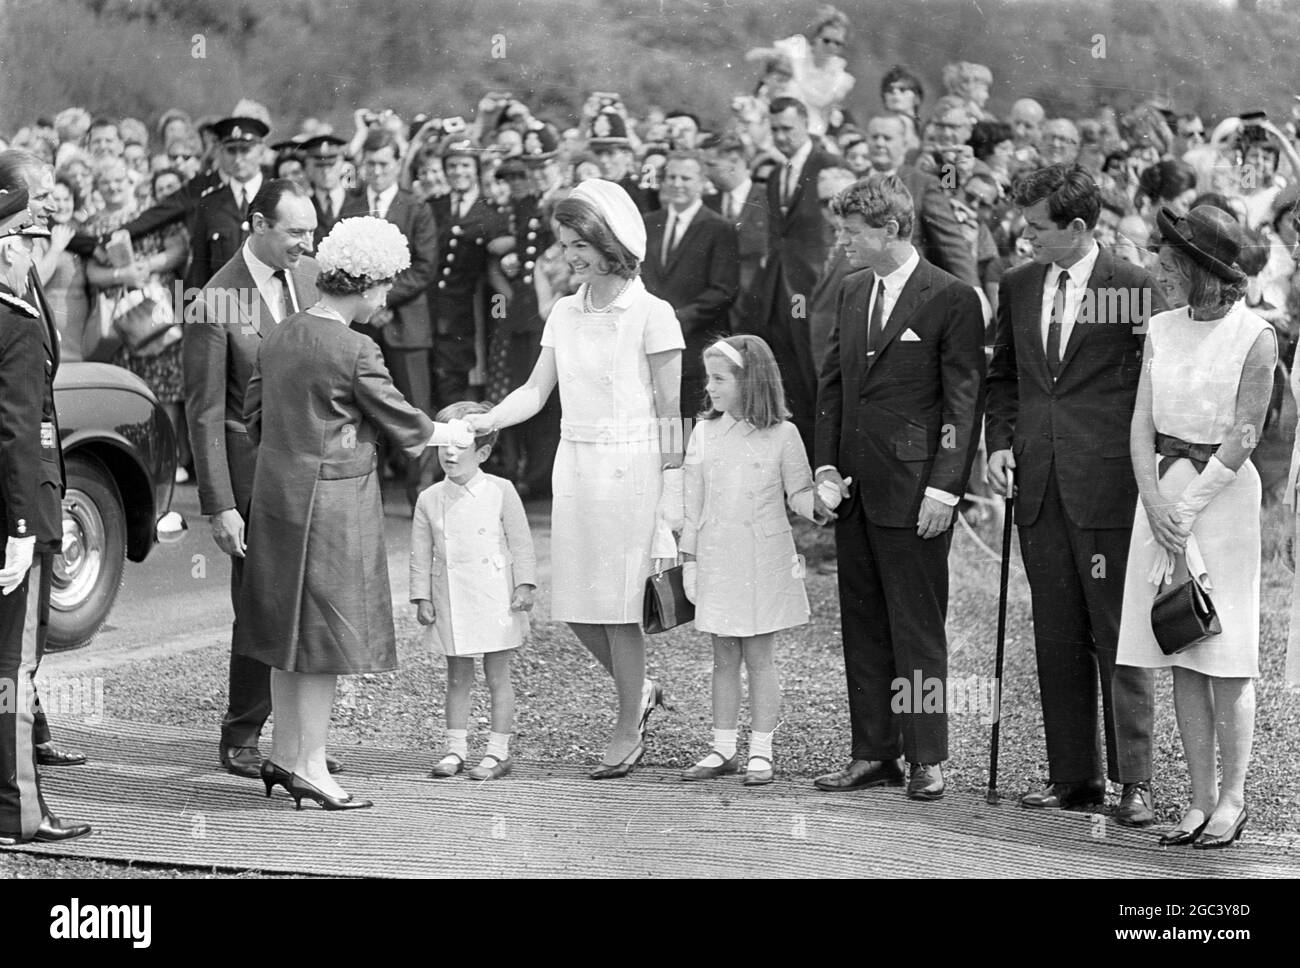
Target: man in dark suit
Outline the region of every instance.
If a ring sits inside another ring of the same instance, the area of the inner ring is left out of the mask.
[[[736,135],[723,135],[713,139],[705,145],[705,158],[709,179],[717,190],[714,194],[705,196],[704,205],[721,214],[735,227],[737,233],[739,266],[738,292],[729,313],[731,332],[742,332],[754,325],[749,322],[754,310],[755,289],[768,248],[768,214],[766,186],[752,180],[744,144]]]
[[[245,535],[257,453],[243,424],[244,394],[265,334],[282,319],[312,305],[316,299],[316,263],[310,257],[316,214],[306,191],[288,179],[269,180],[249,205],[250,236],[233,257],[208,281],[191,308],[184,330],[183,351],[187,418],[194,454],[201,512],[209,517],[215,542],[231,559],[231,604],[237,609],[246,548]],[[228,705],[223,721],[219,758],[224,768],[237,775],[256,777],[260,768],[259,734],[271,710],[269,666],[231,653]]]
[[[825,260],[824,218],[819,206],[816,190],[818,172],[834,161],[809,137],[807,107],[795,98],[781,97],[770,103],[770,119],[773,142],[787,162],[774,171],[766,186],[769,211],[769,245],[754,316],[750,328],[769,342],[782,374],[788,407],[808,451],[812,454],[816,367],[812,359],[808,325],[809,308],[817,278]]]
[[[866,134],[870,160],[875,171],[884,174],[897,174],[915,200],[916,212],[913,228],[912,242],[930,262],[972,286],[979,285],[974,253],[965,236],[954,212],[952,204],[936,177],[903,164],[906,151],[904,122],[893,114],[874,117],[867,123]]]
[[[301,150],[305,156],[306,173],[312,192],[312,199],[317,215],[317,225],[314,242],[317,248],[340,216],[348,190],[343,183],[344,152],[347,142],[331,134],[313,136],[302,143]]]
[[[983,318],[977,295],[970,287],[925,261],[910,242],[914,202],[897,176],[873,176],[847,189],[834,203],[841,243],[856,270],[842,284],[836,324],[830,336],[818,394],[816,501],[821,514],[840,506],[836,534],[842,631],[852,730],[852,759],[844,770],[816,778],[818,788],[835,791],[903,782],[900,755],[909,763],[907,796],[924,801],[942,797],[945,785],[940,765],[948,756],[946,709],[947,652],[945,630],[951,526],[978,445],[984,390]]]
[[[480,149],[459,133],[446,138],[439,149],[450,192],[431,200],[437,232],[437,260],[431,288],[434,329],[432,361],[436,409],[470,398],[471,373],[478,366],[478,335],[487,331],[486,297],[489,263],[488,242],[509,233],[508,222],[479,191]]]
[[[667,157],[660,196],[666,207],[645,216],[647,239],[642,275],[647,291],[673,305],[686,345],[682,355],[682,409],[685,416],[692,417],[704,406],[705,372],[701,354],[706,346],[729,333],[728,311],[737,293],[739,270],[736,232],[728,220],[702,205],[704,174],[702,160],[695,151],[674,151]]]
[[[205,285],[212,276],[235,256],[249,233],[249,205],[262,186],[263,176],[260,164],[264,139],[269,130],[266,124],[255,118],[233,117],[215,123],[214,130],[220,141],[221,169],[226,178],[224,184],[211,187],[201,196],[193,216],[190,242],[191,260],[184,280],[188,292],[195,293]]]
[[[1115,664],[1127,557],[1138,492],[1129,452],[1129,432],[1139,379],[1146,319],[1164,308],[1149,274],[1101,249],[1092,238],[1100,207],[1099,189],[1083,167],[1057,165],[1023,175],[1012,190],[1028,224],[1022,237],[1033,245],[1033,261],[1004,275],[1000,288],[986,430],[990,480],[1005,492],[1008,470],[1014,470],[1016,522],[1033,602],[1035,642],[1050,776],[1048,788],[1024,796],[1022,806],[1043,808],[1100,807],[1105,794],[1097,720],[1097,691],[1101,691],[1109,778],[1124,785],[1117,820],[1138,827],[1152,822],[1153,685],[1150,670]]]
[[[58,364],[58,340],[38,309],[26,300],[34,257],[33,238],[50,236],[47,229],[30,224],[27,187],[7,173],[0,180],[0,428],[0,521],[4,529],[4,559],[0,574],[0,706],[0,845],[9,846],[30,841],[62,841],[91,832],[88,824],[65,824],[51,813],[42,795],[37,766],[37,709],[34,679],[44,648],[48,627],[52,563],[62,546],[62,498],[64,479],[52,383]]]

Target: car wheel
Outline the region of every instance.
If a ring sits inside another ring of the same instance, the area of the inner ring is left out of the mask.
[[[108,617],[123,580],[127,537],[125,514],[116,484],[102,463],[92,457],[75,455],[66,458],[66,490],[63,502],[63,554],[55,557],[52,569],[51,607],[47,648],[52,651],[76,648],[87,645]]]

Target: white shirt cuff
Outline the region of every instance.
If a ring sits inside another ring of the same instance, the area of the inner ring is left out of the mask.
[[[838,473],[837,469],[835,465],[823,465],[818,467],[814,473],[814,479],[818,475],[823,471],[828,470],[835,471]]]
[[[926,487],[925,492],[926,496],[938,501],[950,507],[955,507],[959,502],[959,497],[945,491],[931,487]]]

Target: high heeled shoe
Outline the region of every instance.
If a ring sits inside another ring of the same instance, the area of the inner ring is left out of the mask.
[[[1158,844],[1163,847],[1172,846],[1185,846],[1194,844],[1202,834],[1209,821],[1209,814],[1207,813],[1203,822],[1192,830],[1175,829],[1158,837]]]
[[[260,769],[260,776],[265,786],[267,799],[271,797],[274,786],[278,784],[291,794],[290,786],[291,772],[280,767],[267,758],[262,761]]]
[[[373,801],[361,800],[349,795],[343,798],[339,798],[328,795],[312,784],[304,780],[296,774],[291,774],[287,789],[295,802],[296,809],[301,810],[301,802],[304,797],[313,800],[326,810],[344,810],[368,808],[373,806]]]
[[[1244,805],[1236,820],[1230,828],[1221,835],[1207,835],[1203,834],[1191,845],[1197,849],[1215,849],[1227,847],[1240,839],[1248,818],[1248,811]]]
[[[643,756],[645,751],[643,744],[638,744],[622,761],[613,765],[601,765],[589,773],[589,778],[593,780],[614,779],[627,776],[637,764]]]

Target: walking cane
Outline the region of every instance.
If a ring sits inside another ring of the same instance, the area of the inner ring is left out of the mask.
[[[996,694],[990,756],[988,788],[986,798],[988,805],[998,804],[997,778],[1000,732],[1002,688],[1011,547],[1011,539],[1013,523],[1014,471],[1007,469],[1007,491],[1005,499],[1001,555],[999,601],[995,671]]]

